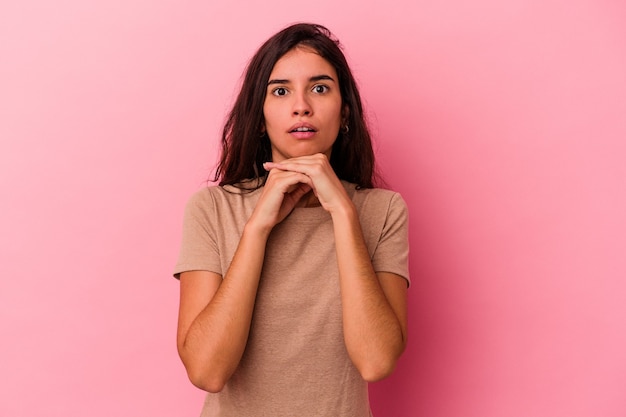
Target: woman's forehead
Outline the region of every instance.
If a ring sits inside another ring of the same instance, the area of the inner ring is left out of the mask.
[[[304,45],[300,45],[293,48],[283,55],[275,64],[271,72],[270,78],[274,78],[289,79],[297,77],[317,76],[324,73],[336,80],[336,72],[333,66],[314,49]]]

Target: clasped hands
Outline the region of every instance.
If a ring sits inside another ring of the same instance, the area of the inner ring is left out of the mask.
[[[319,153],[311,155],[286,159],[279,162],[267,162],[262,165],[269,173],[261,195],[250,220],[262,227],[270,229],[287,217],[305,195],[312,191],[323,208],[331,214],[351,205],[352,203],[344,187],[332,168],[326,155]]]

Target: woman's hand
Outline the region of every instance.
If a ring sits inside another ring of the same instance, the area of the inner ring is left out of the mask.
[[[247,224],[256,226],[269,233],[274,226],[286,218],[303,196],[311,190],[311,182],[310,178],[301,173],[268,168],[269,174],[258,202]]]
[[[277,163],[267,161],[264,165],[265,169],[270,170],[270,179],[273,173],[301,175],[296,178],[301,178],[303,183],[307,185],[313,192],[324,209],[332,214],[336,211],[351,205],[352,203],[341,182],[334,172],[326,155],[319,153],[317,154],[287,159]],[[307,178],[299,177],[303,176]]]

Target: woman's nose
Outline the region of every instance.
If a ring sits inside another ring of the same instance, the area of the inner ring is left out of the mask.
[[[293,115],[300,116],[306,115],[309,116],[312,114],[312,108],[305,94],[294,94]]]

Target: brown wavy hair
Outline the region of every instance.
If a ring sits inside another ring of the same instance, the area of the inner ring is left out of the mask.
[[[330,162],[337,176],[341,179],[355,184],[361,188],[373,188],[375,180],[374,154],[369,131],[363,112],[362,104],[357,85],[342,51],[340,43],[328,29],[318,24],[299,23],[290,26],[280,31],[264,43],[252,58],[247,67],[241,89],[223,128],[221,157],[215,172],[214,180],[221,185],[236,185],[251,180],[259,180],[256,188],[262,186],[266,177],[262,164],[271,160],[271,145],[267,134],[262,133],[263,119],[263,109],[269,77],[276,62],[284,55],[297,46],[305,46],[314,50],[331,64],[337,73],[343,105],[348,111],[346,122],[350,131],[346,133],[340,131],[332,149]],[[246,189],[250,189],[248,182]]]

